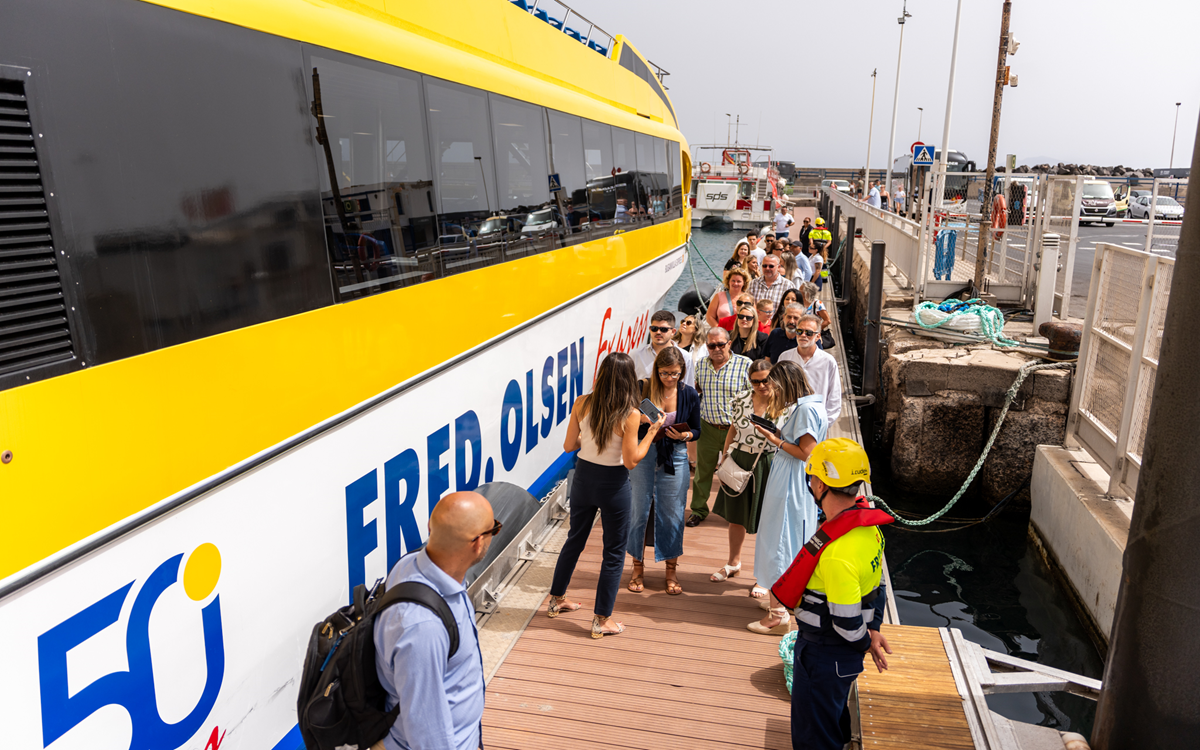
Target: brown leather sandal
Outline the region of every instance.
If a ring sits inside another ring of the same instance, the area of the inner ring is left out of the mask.
[[[669,595],[677,595],[683,593],[683,590],[677,579],[677,575],[678,559],[666,561],[666,593]]]
[[[644,591],[644,562],[636,559],[633,559],[633,570],[629,581],[627,587],[631,592],[638,593]]]

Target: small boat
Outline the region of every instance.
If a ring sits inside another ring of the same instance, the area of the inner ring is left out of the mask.
[[[692,227],[717,228],[722,226],[734,229],[756,229],[770,221],[780,200],[781,177],[773,158],[773,149],[767,147],[723,144],[693,146],[695,168],[691,187]],[[768,158],[756,162],[753,157],[755,152],[764,152]],[[706,152],[712,156],[705,160]]]

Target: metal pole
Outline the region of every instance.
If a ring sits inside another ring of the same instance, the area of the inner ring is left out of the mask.
[[[1176,105],[1177,108],[1176,113],[1175,122],[1173,130],[1171,153],[1169,165],[1169,169],[1173,169],[1173,159],[1176,140],[1179,110],[1181,102],[1177,102]],[[1175,175],[1167,175],[1171,177]]]
[[[1195,669],[1200,649],[1193,635],[1194,606],[1191,598],[1180,594],[1194,588],[1194,575],[1200,560],[1200,462],[1200,441],[1195,440],[1195,425],[1200,423],[1200,401],[1194,396],[1200,383],[1200,347],[1195,347],[1194,321],[1200,318],[1200,296],[1187,293],[1200,283],[1200,217],[1190,211],[1185,217],[1171,285],[1181,293],[1172,295],[1167,311],[1159,361],[1142,454],[1143,459],[1130,526],[1105,673],[1091,740],[1095,750],[1114,750],[1192,746],[1200,732],[1200,716],[1195,709],[1200,699],[1200,671]],[[1200,188],[1200,136],[1194,148],[1190,187]]]
[[[842,298],[848,301],[852,300],[852,289],[853,285],[852,270],[855,253],[856,216],[848,216],[847,221],[846,247],[843,251],[841,260],[842,288]]]
[[[881,241],[872,241],[867,316],[865,323],[867,328],[863,364],[863,393],[876,396],[875,403],[880,403],[880,392],[881,316],[883,277],[886,260],[886,244]],[[874,408],[867,411],[867,431],[868,440],[875,441],[876,437]]]
[[[991,128],[985,183],[981,192],[981,217],[974,277],[974,287],[977,292],[982,288],[988,245],[992,234],[986,228],[990,224],[991,214],[992,182],[994,177],[1003,91],[1005,83],[1004,73],[1008,47],[1009,25],[1012,4],[1011,0],[1005,0],[1003,6]]]
[[[1149,210],[1147,216],[1147,232],[1144,247],[1144,252],[1151,253],[1154,232],[1155,215],[1159,186],[1159,178],[1155,178],[1152,182],[1151,199]]]
[[[871,74],[873,81],[869,125],[867,156],[863,189],[863,199],[866,200],[870,190],[870,172],[871,150],[871,142],[873,130],[873,111],[874,107],[877,73],[877,68]]]
[[[900,35],[895,87],[893,101],[893,108],[889,144],[886,156],[886,175],[884,187],[889,193],[889,210],[894,211],[894,205],[891,199],[892,166],[894,154],[898,109],[899,85],[900,81],[904,31],[906,18],[912,17],[907,13],[905,0],[904,8],[898,20],[900,27]]]
[[[958,0],[955,22],[947,96],[945,111],[945,116],[940,158],[941,170],[944,174],[947,168],[950,140],[951,118],[955,81],[956,64],[959,44],[960,28],[962,14],[963,0]],[[944,205],[944,189],[939,191],[935,205],[940,208]],[[935,179],[935,186],[939,184]]]
[[[842,215],[841,205],[835,205],[833,212],[833,216],[831,238],[831,247],[832,251],[837,252],[838,247],[841,234],[840,226]]]
[[[919,113],[919,121],[918,136],[917,141],[921,141],[921,136],[923,120],[923,107],[918,107]]]

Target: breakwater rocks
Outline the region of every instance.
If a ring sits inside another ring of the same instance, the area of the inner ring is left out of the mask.
[[[1033,166],[1021,165],[1012,170],[1014,174],[1027,174],[1032,173],[1058,175],[1079,175],[1105,177],[1153,178],[1153,170],[1149,168],[1135,169],[1119,165],[1112,167],[1104,167],[1093,165],[1082,165],[1058,163],[1057,165],[1043,164]],[[1001,173],[1006,172],[1006,167],[998,166],[996,171]]]

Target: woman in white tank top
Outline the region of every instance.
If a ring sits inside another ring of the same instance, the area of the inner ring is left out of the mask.
[[[622,632],[625,626],[611,618],[622,571],[630,521],[632,496],[629,473],[646,455],[663,422],[661,415],[639,443],[637,436],[640,419],[636,373],[632,359],[625,353],[612,353],[601,363],[591,394],[579,397],[573,406],[564,449],[578,452],[570,493],[570,529],[556,565],[547,615],[553,617],[580,609],[581,603],[567,601],[565,594],[579,557],[585,546],[598,509],[601,515],[604,548],[591,629],[593,639]]]

